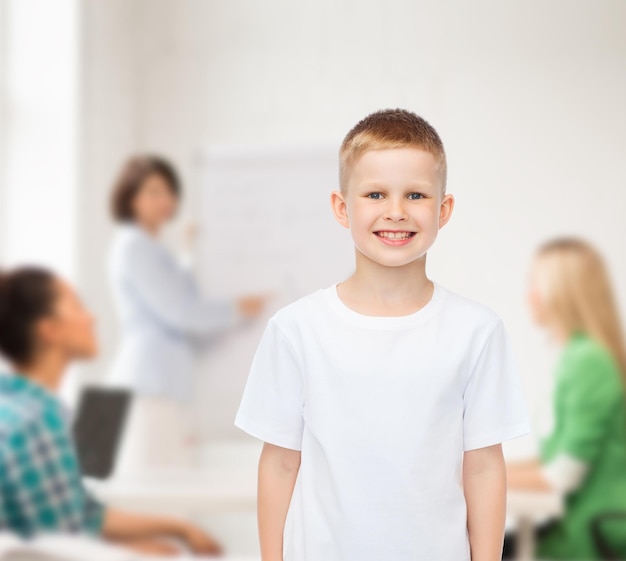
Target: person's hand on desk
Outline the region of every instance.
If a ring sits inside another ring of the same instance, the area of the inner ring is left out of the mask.
[[[220,556],[223,552],[221,547],[217,541],[201,529],[191,524],[181,523],[176,536],[182,543],[179,545],[163,538],[143,538],[120,540],[119,544],[143,555],[165,557],[177,557],[182,555],[188,550],[196,555],[207,556]]]
[[[102,537],[145,554],[160,555],[174,555],[183,553],[180,548],[187,546],[194,554],[205,555],[221,555],[222,549],[215,539],[199,527],[188,522],[176,519],[125,512],[109,507],[106,511]],[[182,542],[179,547],[175,544],[175,540]]]
[[[194,554],[202,555],[217,556],[222,555],[223,552],[221,547],[215,539],[200,528],[192,524],[186,523],[182,523],[181,533],[181,537]]]
[[[121,540],[118,544],[143,555],[153,556],[174,557],[182,554],[182,549],[174,544],[157,539],[144,538],[144,539]]]
[[[506,464],[507,480],[507,486],[509,490],[524,491],[550,492],[554,490],[551,484],[545,477],[542,471],[542,465],[538,460],[534,459],[521,462],[511,462]]]

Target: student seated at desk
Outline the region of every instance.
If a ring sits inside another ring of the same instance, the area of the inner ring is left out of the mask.
[[[142,552],[162,554],[176,553],[178,549],[163,539],[170,538],[181,540],[195,552],[205,554],[217,554],[220,550],[218,544],[200,528],[188,523],[172,519],[132,514],[105,507],[89,495],[84,487],[65,412],[55,393],[66,369],[74,360],[94,357],[98,347],[93,332],[93,319],[81,303],[71,287],[48,271],[36,268],[24,268],[0,274],[0,352],[12,365],[13,373],[0,376],[0,531],[11,531],[26,537],[43,532],[66,532],[95,534]]]
[[[549,241],[538,252],[532,268],[529,301],[535,322],[549,331],[562,350],[556,373],[554,395],[554,428],[550,435],[542,440],[539,460],[506,465],[509,489],[533,491],[558,491],[565,496],[565,513],[563,517],[537,528],[537,557],[541,559],[587,560],[601,558],[592,530],[593,523],[601,516],[611,512],[626,511],[626,395],[624,384],[626,373],[626,353],[621,326],[607,273],[600,255],[587,243],[579,239],[566,238]],[[612,544],[621,542],[624,531],[618,523],[605,529],[605,538]],[[508,534],[505,540],[504,559],[512,557],[515,541],[514,536]]]

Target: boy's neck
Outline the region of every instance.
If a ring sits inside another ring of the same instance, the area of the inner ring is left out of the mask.
[[[427,278],[425,270],[426,254],[421,258],[406,265],[398,267],[386,267],[367,258],[357,250],[356,255],[356,268],[354,274],[341,284],[338,289],[340,297],[347,306],[361,313],[368,315],[386,315],[393,316],[406,315],[416,312],[430,301],[434,288],[433,283]]]

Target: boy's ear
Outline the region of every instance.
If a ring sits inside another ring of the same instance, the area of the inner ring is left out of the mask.
[[[340,224],[346,228],[350,228],[349,220],[347,212],[347,206],[343,194],[339,191],[333,191],[331,194],[331,207],[334,215],[336,219]]]
[[[446,194],[443,199],[440,207],[439,218],[439,228],[441,229],[449,220],[451,216],[454,206],[455,200],[452,194]]]

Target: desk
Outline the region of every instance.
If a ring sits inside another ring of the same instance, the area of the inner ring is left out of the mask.
[[[227,472],[216,470],[208,470],[204,473],[154,473],[146,476],[140,480],[114,481],[109,484],[90,483],[90,488],[108,504],[113,504],[120,507],[165,512],[177,511],[194,515],[242,511],[254,511],[256,507],[256,472],[249,470],[231,470]],[[535,546],[534,527],[539,520],[561,515],[563,511],[563,502],[557,493],[533,493],[509,492],[507,502],[507,517],[513,521],[518,534],[518,551],[517,558],[524,561],[532,559]]]
[[[212,445],[202,463],[204,467],[195,470],[163,471],[155,470],[137,477],[115,478],[104,482],[88,480],[87,486],[106,503],[125,508],[167,513],[176,512],[189,515],[220,514],[227,512],[254,512],[256,508],[256,471],[260,448],[260,444],[246,442],[234,443],[229,442]],[[509,492],[507,502],[507,520],[512,523],[518,533],[518,558],[525,561],[532,559],[535,543],[533,531],[536,522],[563,514],[563,502],[557,493]]]
[[[193,514],[211,514],[229,512],[252,511],[256,510],[256,469],[239,470],[206,469],[201,471],[155,471],[136,478],[113,479],[106,482],[86,480],[86,485],[95,495],[107,504],[124,508],[137,509],[156,512],[170,512],[175,511]]]
[[[562,497],[558,493],[548,492],[531,492],[509,491],[507,499],[507,519],[512,519],[515,523],[515,527],[518,534],[518,544],[517,559],[525,561],[534,559],[533,554],[535,548],[534,529],[536,523],[547,518],[561,516],[564,508]]]
[[[27,540],[8,532],[0,532],[0,558],[9,558],[13,561],[117,561],[162,561],[164,556],[143,555],[113,544],[105,542],[89,536],[74,534],[43,534]],[[177,561],[215,561],[215,557],[201,557],[182,553],[169,559]],[[220,557],[220,561],[260,561],[259,556],[230,556]]]
[[[221,514],[225,512],[256,511],[257,467],[262,444],[257,440],[234,441],[215,442],[205,449],[197,469],[174,469],[160,470],[156,469],[141,474],[116,477],[103,481],[86,479],[87,486],[95,495],[108,504],[125,508],[147,510],[155,512],[168,512],[177,511],[190,514]]]

